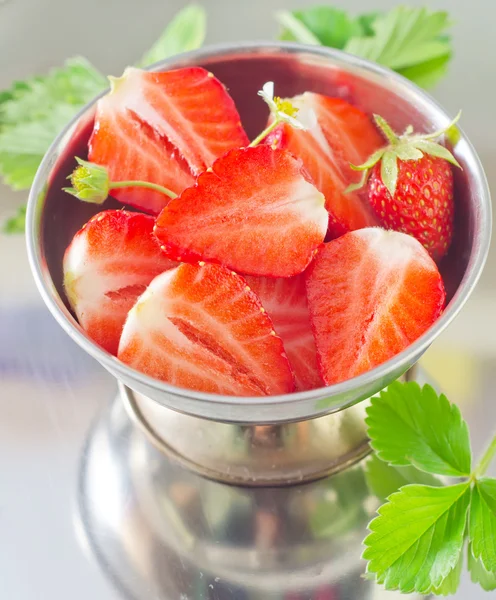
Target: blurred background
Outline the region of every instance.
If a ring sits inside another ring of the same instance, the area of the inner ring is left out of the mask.
[[[115,395],[115,382],[94,362],[75,346],[52,319],[35,289],[28,267],[23,236],[0,234],[0,465],[0,598],[7,600],[41,599],[112,600],[122,597],[85,558],[73,527],[72,506],[78,459],[85,434],[101,407]],[[83,55],[103,73],[119,75],[125,66],[143,55],[173,15],[186,4],[178,0],[84,0],[0,0],[0,90],[33,74],[43,74],[72,56]],[[475,451],[480,450],[496,426],[496,404],[493,397],[496,381],[496,252],[494,244],[481,282],[460,316],[423,359],[423,366],[453,401],[458,403],[472,428]],[[480,154],[494,195],[496,190],[496,152],[493,102],[496,95],[496,41],[494,30],[496,3],[489,0],[432,0],[428,3],[409,0],[406,4],[448,10],[453,20],[454,57],[447,77],[431,92],[452,116],[463,108],[461,125]],[[206,0],[202,3],[208,13],[207,43],[276,39],[278,25],[272,14],[278,9],[292,10],[316,3],[303,0]],[[336,0],[332,3],[352,13],[392,8],[399,3],[386,0]],[[14,192],[0,184],[0,223],[26,201],[26,192]],[[465,581],[456,598],[485,596]]]

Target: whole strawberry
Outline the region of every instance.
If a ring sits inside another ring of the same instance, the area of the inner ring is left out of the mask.
[[[433,140],[444,134],[447,129],[430,134],[420,135],[413,133],[412,127],[408,127],[403,135],[397,136],[382,117],[374,115],[375,122],[389,141],[389,145],[375,153],[363,165],[357,166],[351,165],[353,169],[364,171],[361,186],[368,179],[368,198],[383,227],[411,235],[421,242],[435,260],[441,259],[447,252],[451,243],[453,234],[454,201],[452,164],[461,167],[449,150]],[[452,127],[459,117],[448,126]]]

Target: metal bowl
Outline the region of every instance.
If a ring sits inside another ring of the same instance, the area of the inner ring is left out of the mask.
[[[490,242],[491,212],[489,189],[479,159],[463,131],[453,152],[464,169],[455,171],[456,203],[455,239],[448,256],[440,266],[447,287],[449,304],[440,319],[417,341],[391,360],[356,378],[328,387],[301,393],[268,397],[245,398],[215,395],[179,388],[149,377],[126,366],[92,342],[78,324],[68,306],[62,287],[62,256],[73,235],[100,208],[77,201],[61,191],[66,177],[74,167],[74,155],[85,156],[93,115],[93,102],[68,125],[51,146],[39,169],[30,194],[27,216],[27,239],[30,264],[39,289],[48,307],[59,323],[75,341],[126,386],[163,406],[183,413],[217,421],[251,424],[272,424],[312,418],[340,410],[374,394],[408,370],[459,312],[473,290],[483,268]],[[451,119],[432,98],[404,78],[384,68],[338,51],[289,43],[245,44],[215,46],[178,56],[156,65],[155,71],[198,64],[210,70],[228,87],[240,112],[242,120],[250,137],[262,130],[266,119],[266,108],[255,94],[267,80],[275,80],[277,95],[290,96],[307,90],[347,98],[368,113],[376,112],[386,117],[394,128],[400,130],[410,123],[418,130],[428,131],[443,128]],[[105,208],[118,205],[109,199]]]

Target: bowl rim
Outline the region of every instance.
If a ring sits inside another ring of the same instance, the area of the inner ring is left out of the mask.
[[[47,151],[38,169],[29,194],[26,217],[26,240],[29,264],[38,289],[46,305],[58,323],[74,341],[113,374],[128,380],[136,380],[139,384],[163,393],[225,407],[247,404],[265,407],[287,405],[312,400],[316,401],[328,396],[348,395],[358,388],[373,386],[375,382],[386,379],[391,372],[396,371],[403,365],[405,371],[422,354],[458,314],[471,294],[481,275],[489,251],[492,224],[491,217],[492,210],[489,186],[480,160],[474,148],[461,128],[459,144],[465,144],[465,158],[470,161],[470,169],[477,184],[479,201],[478,219],[481,226],[478,237],[478,242],[472,250],[466,270],[456,292],[441,316],[422,336],[400,353],[366,373],[333,385],[302,392],[270,396],[230,396],[196,391],[172,385],[144,374],[126,365],[94,343],[85,333],[60,299],[47,270],[44,266],[41,239],[41,212],[39,212],[38,199],[45,187],[47,178],[59,149],[65,145],[64,140],[100,97],[106,94],[107,89],[82,108],[57,136]],[[343,67],[349,65],[390,80],[413,96],[421,104],[430,108],[448,124],[451,120],[441,105],[427,93],[399,74],[385,67],[336,49],[288,42],[252,42],[226,43],[205,46],[199,49],[177,55],[151,65],[148,70],[180,68],[183,63],[192,64],[193,59],[202,62],[222,56],[250,54],[260,54],[264,52],[314,55],[331,60]],[[357,401],[344,400],[331,406],[334,411],[347,407]]]

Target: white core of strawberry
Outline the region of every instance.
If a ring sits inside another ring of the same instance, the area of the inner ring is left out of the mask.
[[[111,110],[128,110],[139,118],[142,122],[146,123],[161,136],[166,139],[176,148],[183,158],[186,158],[181,150],[186,139],[191,147],[191,153],[202,157],[206,164],[212,164],[217,157],[206,145],[203,139],[198,136],[190,120],[178,109],[164,90],[154,89],[160,94],[160,100],[170,117],[167,121],[146,99],[145,87],[149,85],[143,76],[143,71],[133,67],[127,67],[122,77],[118,79],[114,91],[102,100],[108,102]],[[189,164],[193,173],[197,175],[205,169],[197,169],[194,164]],[[217,129],[222,128],[222,124],[216,124]]]
[[[367,228],[354,232],[353,234],[367,241],[369,245],[369,252],[375,255],[379,262],[387,267],[391,270],[396,269],[400,270],[413,260],[423,263],[426,269],[436,268],[434,262],[420,242],[410,235],[390,230],[386,230],[381,228]]]
[[[325,198],[323,194],[319,192],[315,186],[302,177],[293,186],[291,192],[281,196],[281,207],[285,210],[286,205],[290,206],[297,218],[303,223],[307,222],[315,225],[317,231],[324,237],[327,230],[328,224],[328,213],[325,207]],[[272,206],[272,210],[277,210],[276,206]]]
[[[111,255],[97,259],[90,251],[86,235],[77,235],[73,240],[64,257],[63,267],[66,286],[66,291],[72,307],[79,315],[93,305],[99,306],[106,294],[138,285],[147,285],[149,281],[150,259],[143,258],[143,269],[139,269],[139,257],[133,257],[132,262],[126,265],[125,246],[117,247]]]
[[[167,297],[164,293],[176,274],[177,267],[159,275],[151,282],[130,311],[121,336],[120,347],[125,347],[133,338],[138,331],[144,345],[149,348],[153,347],[157,354],[157,359],[163,352],[161,346],[155,342],[156,337],[155,333],[158,331],[178,348],[186,348],[192,343],[167,317]]]
[[[219,374],[224,371],[225,360],[198,342],[191,339],[180,330],[173,320],[175,318],[189,322],[193,319],[193,327],[199,325],[203,333],[221,341],[228,354],[241,357],[245,364],[250,366],[254,375],[262,379],[266,376],[264,366],[250,356],[243,344],[236,340],[222,319],[216,319],[203,307],[201,302],[192,303],[183,296],[174,291],[174,280],[181,267],[177,267],[157,276],[138,299],[134,307],[130,311],[122,332],[119,348],[120,357],[130,345],[142,347],[146,352],[148,361],[156,360],[158,365],[167,363],[167,382],[176,385],[183,385],[182,378],[186,372],[205,381],[210,379],[214,386],[219,386]],[[221,387],[220,394],[240,394],[240,389],[234,379],[231,386],[226,385]],[[133,360],[125,362],[131,366],[139,366],[142,356],[138,348]],[[192,283],[193,286],[201,280],[203,274],[201,268]],[[231,306],[235,306],[238,296],[233,296],[230,300]],[[150,370],[154,371],[154,365],[149,363]],[[268,338],[265,333],[260,339]]]

